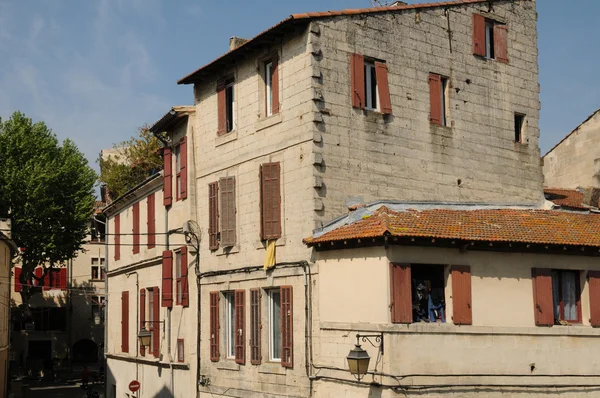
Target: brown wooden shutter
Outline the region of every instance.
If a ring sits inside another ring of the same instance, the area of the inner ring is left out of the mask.
[[[144,289],[140,289],[139,308],[140,313],[139,314],[140,323],[139,327],[140,331],[143,328],[147,329],[145,324],[146,318],[146,290]],[[145,346],[144,346],[140,344],[140,353],[143,357],[145,354]]]
[[[209,250],[216,250],[219,248],[218,233],[218,182],[213,182],[208,185],[209,191]]]
[[[235,192],[235,177],[226,177],[219,180],[219,187],[221,203],[221,212],[220,216],[221,222],[221,238],[220,243],[225,247],[235,246],[236,242],[236,215]]]
[[[532,268],[532,275],[534,302],[535,324],[538,326],[552,326],[554,323],[553,296],[552,287],[552,275],[550,269]]]
[[[160,290],[158,286],[152,287],[153,301],[153,309],[149,309],[153,311],[152,337],[152,353],[155,357],[159,357],[160,353],[160,329],[161,331],[159,320],[160,322],[160,306],[159,302],[160,298]]]
[[[486,52],[485,18],[481,15],[477,14],[473,14],[473,54],[476,55],[486,57]]]
[[[261,239],[277,239],[281,237],[281,205],[280,182],[280,165],[278,161],[275,163],[269,163],[261,165]]]
[[[590,296],[590,322],[592,327],[600,327],[600,271],[589,271],[588,274]]]
[[[180,187],[179,198],[183,199],[187,198],[187,141],[187,137],[183,137],[180,144]]]
[[[281,363],[283,367],[293,368],[293,297],[292,286],[281,286],[280,289],[281,304],[280,311],[280,316],[282,339]]]
[[[184,307],[189,307],[189,296],[188,273],[188,249],[186,245],[181,248],[181,269],[180,273],[182,282],[182,301],[181,305]]]
[[[218,120],[218,128],[217,132],[219,136],[227,132],[226,126],[227,126],[226,101],[226,87],[225,80],[220,80],[217,84]]]
[[[469,266],[452,266],[452,287],[453,309],[453,323],[456,325],[472,325],[472,306],[471,283],[471,274]]]
[[[250,323],[251,321],[250,330],[251,364],[256,365],[261,364],[261,322],[260,289],[250,289]]]
[[[22,268],[18,267],[15,267],[14,270],[14,291],[16,292],[20,292],[22,289],[22,283],[20,280],[21,275],[22,271]]]
[[[365,108],[365,87],[364,64],[364,56],[360,54],[351,54],[350,57],[351,85],[351,89],[352,107],[359,108]]]
[[[214,362],[219,361],[220,356],[219,349],[219,292],[211,292],[210,295],[210,360]]]
[[[120,259],[120,214],[117,214],[114,219],[114,260],[117,261]]]
[[[163,166],[164,174],[164,180],[163,189],[164,193],[163,202],[164,206],[170,206],[172,203],[172,153],[170,148],[164,148],[164,153],[163,157],[164,167]]]
[[[497,61],[504,63],[508,63],[508,49],[507,45],[508,35],[508,29],[507,25],[499,24],[495,24],[494,29],[494,54]]]
[[[279,97],[279,88],[278,65],[278,60],[274,59],[272,62],[271,71],[271,79],[272,93],[271,110],[272,114],[279,113],[280,106]]]
[[[133,246],[132,250],[133,254],[138,254],[140,251],[140,215],[139,202],[136,202],[133,206],[133,226],[132,230],[133,234]]]
[[[234,294],[235,322],[235,362],[239,364],[245,364],[245,290],[236,290]]]
[[[173,282],[173,251],[167,250],[162,252],[162,291],[162,306],[171,308],[173,305],[173,294],[172,290]]]
[[[412,323],[413,319],[412,312],[412,295],[411,272],[411,264],[400,264],[390,263],[390,290],[391,296],[390,303],[391,317],[392,323]]]
[[[388,68],[386,64],[379,62],[375,62],[376,75],[378,92],[379,92],[379,97],[381,112],[384,114],[392,114],[392,111],[390,95],[388,77]]]
[[[442,101],[442,87],[441,76],[436,74],[430,73],[429,76],[430,100],[430,121],[435,124],[442,125],[442,115],[443,109],[441,101]]]
[[[67,268],[61,268],[59,271],[59,288],[62,290],[66,290],[67,288]]]
[[[122,345],[121,343],[122,352],[127,353],[129,352],[129,291],[122,291],[122,313],[121,328],[122,328],[121,332]]]
[[[153,193],[147,197],[147,248],[150,249],[155,247],[156,243],[156,227],[155,229],[156,224],[155,209],[155,194]]]

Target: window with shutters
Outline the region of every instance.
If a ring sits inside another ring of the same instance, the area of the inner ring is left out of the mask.
[[[120,240],[121,242],[120,235],[120,214],[117,214],[114,218],[114,260],[116,261],[120,260]]]
[[[449,86],[447,77],[438,74],[430,73],[429,77],[430,99],[430,119],[431,123],[443,126],[448,126],[449,94],[448,88]]]
[[[380,112],[384,114],[391,114],[392,112],[389,88],[388,75],[388,66],[384,61],[367,58],[363,55],[359,54],[351,54],[351,86],[352,106],[356,108]]]
[[[214,182],[209,184],[208,188],[209,192],[208,193],[209,199],[208,203],[209,207],[208,212],[209,218],[208,216],[209,222],[208,230],[209,236],[209,250],[217,250],[219,247],[219,239],[218,216],[218,182]]]
[[[140,213],[139,202],[137,202],[133,205],[132,210],[133,221],[132,232],[133,233],[132,240],[133,241],[132,252],[134,254],[138,254],[140,251]]]
[[[268,117],[279,112],[279,88],[278,65],[278,61],[277,57],[272,57],[262,63],[263,67],[262,68],[263,79],[265,90],[265,116]]]
[[[260,174],[261,210],[261,238],[264,240],[277,239],[281,237],[281,220],[280,165],[277,161],[276,163],[269,163],[261,165]]]
[[[281,296],[280,289],[273,289],[268,291],[269,333],[269,361],[281,361],[281,349],[282,343],[281,336],[282,338],[281,329]]]
[[[172,203],[172,155],[171,148],[164,148],[163,155],[163,206],[170,206]]]
[[[580,272],[567,270],[552,270],[551,276],[552,278],[552,299],[554,314],[554,324],[561,325],[573,323],[581,323],[582,319],[581,313],[580,290]]]
[[[256,365],[261,363],[262,356],[261,355],[261,293],[260,289],[250,289],[250,340],[251,360],[251,364]]]
[[[181,251],[177,251],[175,254],[175,260],[176,282],[176,304],[181,305],[183,298],[183,284],[181,268],[182,266]]]
[[[493,59],[504,63],[508,63],[507,45],[508,31],[507,25],[478,14],[473,14],[473,54],[489,59]]]
[[[245,364],[245,294],[245,290],[237,290],[234,292],[235,320],[234,324],[235,330],[235,360],[237,364]]]
[[[524,134],[525,118],[525,114],[515,113],[514,116],[514,139],[516,143],[523,143],[524,141],[523,132]]]
[[[154,357],[159,357],[160,353],[160,332],[161,328],[160,319],[160,290],[158,286],[147,288],[147,294],[146,294],[148,302],[147,309],[146,322],[148,326],[148,330],[151,331],[151,338],[150,351]]]
[[[209,338],[210,342],[210,360],[214,362],[218,362],[220,358],[219,343],[219,331],[220,327],[219,310],[220,292],[210,292],[210,315],[209,320],[210,334]]]
[[[150,352],[154,352],[153,351],[155,336],[154,332],[155,326],[154,312],[155,298],[154,293],[152,288],[148,288],[146,296],[147,298],[147,302],[146,309],[147,313],[145,317],[147,321],[147,330],[151,331],[152,333],[150,345]]]
[[[174,150],[175,158],[175,163],[176,183],[176,199],[178,202],[181,198],[181,145],[179,144],[177,145],[176,145]]]
[[[224,298],[225,306],[224,312],[225,316],[225,332],[226,352],[226,356],[229,360],[235,358],[235,337],[236,332],[235,327],[235,317],[236,313],[235,302],[235,296],[234,292],[227,292],[223,294]]]
[[[235,188],[235,177],[224,177],[219,180],[220,206],[220,211],[219,215],[220,221],[220,244],[224,247],[231,247],[236,245],[236,211]]]
[[[155,247],[156,243],[156,234],[155,236],[156,231],[155,202],[155,194],[151,193],[147,198],[147,248],[150,249]]]
[[[181,363],[185,362],[184,361],[184,340],[182,339],[178,339],[177,342],[177,361]]]
[[[218,117],[218,134],[221,135],[235,130],[236,126],[236,116],[235,91],[235,81],[232,77],[218,81],[217,86]]]
[[[121,344],[122,352],[129,353],[129,292],[127,291],[122,291],[121,304],[122,302],[121,311],[122,318],[121,321]]]

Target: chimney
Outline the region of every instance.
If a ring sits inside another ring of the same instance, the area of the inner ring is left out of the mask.
[[[248,39],[238,38],[240,37],[233,36],[232,38],[231,36],[229,43],[229,47],[230,51],[231,51],[239,47],[249,41]]]
[[[583,203],[585,205],[591,207],[597,208],[600,197],[600,188],[591,187],[587,187],[584,192]]]
[[[0,218],[0,233],[7,237],[8,239],[12,239],[11,229],[12,229],[11,219],[9,218]]]

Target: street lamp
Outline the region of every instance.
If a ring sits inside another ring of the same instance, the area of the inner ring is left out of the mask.
[[[142,327],[138,334],[138,338],[141,346],[145,347],[150,346],[151,342],[152,333],[143,326]]]
[[[370,358],[367,352],[363,349],[359,343],[359,338],[364,342],[369,342],[374,347],[378,348],[382,356],[384,351],[383,337],[383,333],[380,334],[366,335],[357,334],[356,337],[357,341],[354,348],[349,353],[347,357],[348,366],[351,374],[359,381],[367,374]],[[379,343],[378,347],[372,342],[370,338],[374,338],[375,343]]]

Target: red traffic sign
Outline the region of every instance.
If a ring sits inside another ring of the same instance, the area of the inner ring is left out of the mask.
[[[140,382],[136,380],[130,381],[129,388],[131,392],[135,392],[139,390],[141,385],[140,386]]]

